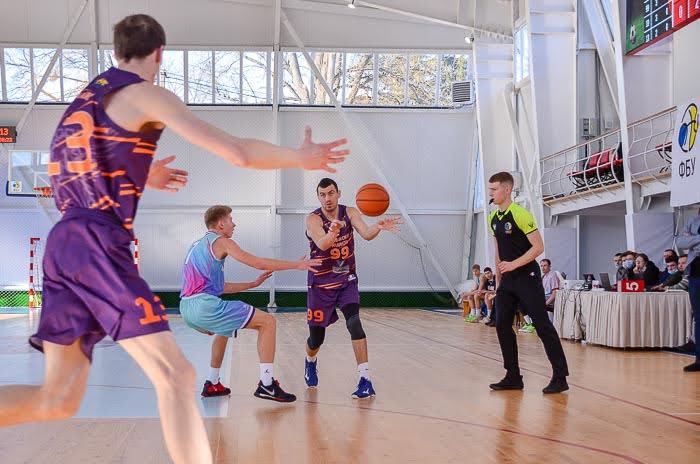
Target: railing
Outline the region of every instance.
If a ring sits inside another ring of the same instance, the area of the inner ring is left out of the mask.
[[[603,192],[616,189],[623,185],[625,175],[622,164],[622,156],[628,156],[632,181],[640,184],[652,180],[667,184],[670,180],[671,154],[672,139],[674,132],[676,108],[673,107],[630,124],[628,128],[629,142],[629,155],[622,152],[619,129],[545,157],[540,160],[542,197],[545,204],[584,195],[599,195]]]

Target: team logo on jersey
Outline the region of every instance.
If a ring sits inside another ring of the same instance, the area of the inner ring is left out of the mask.
[[[108,81],[106,79],[102,78],[94,82],[99,86],[104,86],[108,84]]]
[[[511,234],[512,232],[512,225],[510,222],[506,222],[504,225],[505,233],[507,234]]]
[[[339,260],[333,265],[332,270],[332,272],[338,274],[344,274],[349,272],[351,267],[347,264],[345,264],[345,260]]]

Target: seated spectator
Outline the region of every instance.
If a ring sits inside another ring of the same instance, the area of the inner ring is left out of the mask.
[[[495,321],[495,314],[493,313],[496,290],[496,286],[495,277],[490,267],[486,267],[484,270],[484,278],[479,290],[479,297],[484,301],[487,311],[487,315],[480,322],[485,324],[489,324],[493,321]]]
[[[617,282],[624,280],[634,280],[634,273],[635,261],[637,254],[633,251],[626,251],[622,253],[623,257],[622,262],[622,268],[617,271],[616,278]]]
[[[614,255],[613,260],[615,268],[615,272],[612,274],[614,281],[613,283],[616,283],[618,274],[623,267],[622,265],[623,259],[623,252],[619,252]]]
[[[654,287],[655,290],[665,291],[666,290],[677,290],[688,291],[688,276],[684,274],[687,267],[688,254],[683,254],[678,257],[677,262],[677,266],[678,272],[672,273],[672,263],[667,263],[670,274],[669,278],[662,283]]]
[[[550,321],[553,322],[553,318],[554,304],[557,292],[560,286],[560,283],[556,273],[551,270],[551,261],[546,258],[540,261],[540,265],[542,274],[542,281],[545,293],[545,303]]]
[[[669,263],[668,258],[675,258],[677,264],[678,256],[674,249],[666,249],[663,253],[663,258],[665,263]],[[665,282],[669,278],[668,265],[663,271],[660,276],[659,281],[661,283]]]
[[[647,255],[643,253],[638,253],[635,261],[634,276],[635,280],[643,280],[646,288],[651,288],[658,284],[659,280],[660,272],[657,266],[653,262],[649,260]]]
[[[463,282],[464,286],[464,289],[460,295],[461,301],[463,308],[463,315],[465,318],[465,322],[473,322],[478,316],[479,305],[478,292],[482,280],[480,264],[474,264],[472,267],[472,278],[467,281]],[[470,309],[470,314],[466,314],[467,309]]]

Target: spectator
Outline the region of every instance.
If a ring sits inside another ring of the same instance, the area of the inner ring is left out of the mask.
[[[678,256],[674,249],[666,249],[663,253],[663,258],[665,263],[669,263],[668,258],[672,257],[676,259],[676,265],[678,260]],[[661,274],[659,280],[660,284],[664,282],[669,278],[668,265]]]
[[[658,284],[660,272],[657,266],[653,262],[649,260],[647,255],[643,253],[638,253],[635,262],[634,274],[635,280],[643,280],[646,288],[650,288]]]
[[[476,302],[474,296],[478,300],[478,293],[482,278],[481,273],[481,269],[479,264],[474,264],[472,267],[472,278],[462,283],[464,288],[464,289],[460,295],[461,301],[463,308],[463,315],[465,318],[465,322],[473,322],[476,318],[479,310],[478,301]],[[466,314],[467,308],[470,308],[470,314]]]
[[[653,290],[664,291],[668,289],[673,290],[679,290],[688,291],[688,277],[684,275],[687,265],[687,255],[683,254],[677,258],[677,262],[674,257],[668,258],[671,261],[667,261],[667,268],[670,274],[668,278],[662,283],[654,287]],[[677,272],[673,271],[677,268]]]
[[[495,326],[494,304],[496,291],[496,284],[495,277],[490,267],[486,267],[484,270],[484,279],[479,291],[479,296],[485,303],[487,311],[487,316],[479,322],[492,326]]]
[[[540,261],[540,266],[542,274],[542,281],[545,293],[545,303],[549,318],[553,323],[553,318],[554,304],[557,292],[560,286],[560,283],[556,273],[551,270],[551,260],[545,258]]]
[[[684,367],[684,372],[700,372],[700,263],[700,209],[698,209],[698,214],[694,217],[689,219],[682,234],[676,237],[676,246],[683,249],[688,249],[688,264],[684,274],[688,276],[688,288],[694,319],[694,340],[696,351],[696,357],[695,362]]]
[[[612,274],[614,281],[613,283],[616,283],[619,274],[621,269],[623,269],[622,263],[623,261],[623,252],[620,252],[615,254],[613,260],[615,268],[615,272]]]
[[[622,268],[618,270],[616,277],[616,281],[629,280],[634,280],[634,273],[635,261],[637,254],[633,251],[626,251],[622,253],[623,257],[622,264]]]

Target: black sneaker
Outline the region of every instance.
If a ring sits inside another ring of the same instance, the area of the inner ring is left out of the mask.
[[[700,362],[697,361],[693,363],[688,365],[683,368],[684,372],[700,372]]]
[[[550,383],[541,391],[545,394],[549,394],[560,393],[569,389],[568,382],[567,384],[566,378],[557,378],[553,377],[550,381]]]
[[[524,386],[521,375],[513,376],[507,374],[502,380],[497,383],[490,384],[489,387],[493,390],[523,390]]]
[[[259,398],[280,402],[293,402],[296,400],[296,396],[285,392],[280,386],[278,381],[273,378],[272,380],[272,384],[268,386],[263,386],[261,381],[259,381],[258,386],[253,395]]]

